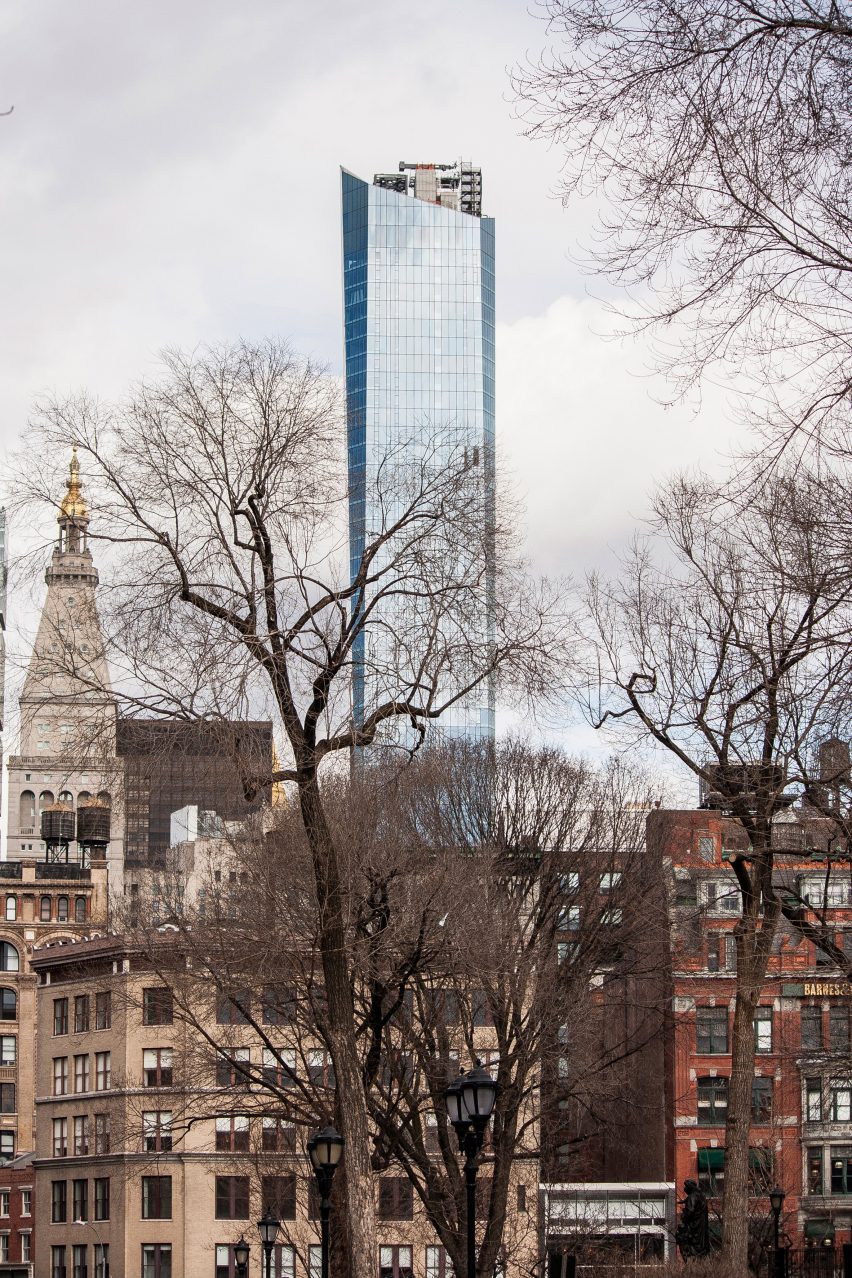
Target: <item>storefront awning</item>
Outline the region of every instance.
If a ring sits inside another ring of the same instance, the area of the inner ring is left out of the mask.
[[[698,1171],[719,1171],[724,1170],[725,1162],[725,1152],[724,1148],[707,1148],[698,1150]]]

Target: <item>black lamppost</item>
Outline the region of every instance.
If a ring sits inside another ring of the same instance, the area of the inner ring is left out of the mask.
[[[477,1059],[474,1068],[451,1082],[445,1093],[448,1116],[456,1131],[460,1151],[465,1155],[467,1255],[467,1278],[476,1278],[476,1254],[475,1231],[476,1199],[475,1190],[479,1159],[485,1132],[492,1113],[498,1085]]]
[[[328,1278],[329,1270],[329,1230],[330,1196],[333,1177],[341,1158],[345,1139],[330,1125],[312,1135],[307,1144],[307,1149],[317,1181],[320,1197],[321,1241],[321,1278]]]
[[[237,1278],[246,1278],[247,1275],[250,1249],[249,1245],[241,1234],[240,1238],[234,1246],[233,1250],[235,1267]]]
[[[786,1196],[785,1191],[776,1185],[770,1190],[768,1195],[774,1220],[774,1272],[775,1278],[784,1278],[785,1271],[784,1256],[780,1247],[780,1219],[784,1201]]]
[[[257,1224],[263,1247],[265,1264],[265,1278],[272,1278],[272,1259],[274,1246],[277,1240],[280,1227],[280,1222],[271,1211],[271,1207],[267,1207],[264,1215]]]

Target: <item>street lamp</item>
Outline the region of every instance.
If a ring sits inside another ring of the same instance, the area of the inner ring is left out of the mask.
[[[250,1249],[249,1245],[241,1234],[240,1240],[234,1245],[233,1250],[235,1267],[237,1278],[246,1278],[248,1267]]]
[[[475,1278],[476,1269],[475,1221],[476,1201],[475,1186],[484,1135],[493,1110],[497,1092],[497,1083],[482,1066],[480,1061],[476,1059],[473,1070],[461,1074],[446,1088],[445,1097],[448,1116],[456,1132],[460,1151],[465,1155],[464,1169],[466,1189],[467,1278]]]
[[[272,1261],[273,1251],[278,1235],[280,1227],[280,1222],[273,1214],[270,1206],[268,1206],[264,1215],[257,1224],[263,1247],[265,1263],[265,1278],[272,1278]]]
[[[330,1197],[333,1177],[341,1158],[345,1139],[330,1125],[312,1135],[307,1144],[307,1149],[317,1182],[320,1196],[321,1242],[321,1278],[328,1278],[329,1268],[329,1231]]]
[[[774,1245],[775,1263],[774,1268],[775,1278],[783,1278],[785,1270],[784,1257],[780,1248],[780,1219],[784,1201],[786,1196],[785,1191],[776,1185],[769,1192],[768,1196],[774,1220]]]

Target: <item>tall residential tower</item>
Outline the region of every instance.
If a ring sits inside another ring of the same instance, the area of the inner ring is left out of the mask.
[[[342,181],[345,360],[350,506],[349,534],[350,570],[354,575],[371,530],[381,526],[377,472],[388,453],[410,448],[413,457],[429,439],[455,437],[471,445],[471,458],[480,467],[486,517],[494,524],[494,222],[481,212],[481,172],[467,164],[400,164],[397,173],[377,174],[371,184],[343,170]],[[445,734],[483,740],[494,736],[494,697],[492,685],[484,681],[480,690],[442,717],[440,727]],[[365,681],[363,647],[355,653],[353,695],[356,720],[364,713]],[[481,623],[483,640],[493,631],[493,581],[483,590]]]

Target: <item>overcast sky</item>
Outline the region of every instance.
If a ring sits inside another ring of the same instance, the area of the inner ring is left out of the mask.
[[[304,4],[289,0],[148,0],[134,5],[116,0],[6,0],[0,11],[0,109],[14,104],[14,114],[0,121],[0,207],[2,219],[2,444],[14,443],[38,391],[84,386],[108,396],[151,367],[160,346],[277,333],[341,371],[340,165],[367,178],[404,160],[449,161],[461,155],[482,166],[485,210],[497,219],[498,431],[505,457],[527,499],[530,557],[547,572],[583,569],[623,542],[657,478],[684,464],[714,461],[732,434],[719,397],[706,398],[702,413],[658,407],[642,349],[602,341],[607,320],[570,258],[588,225],[590,210],[564,210],[554,195],[560,156],[524,138],[512,114],[508,67],[546,42],[545,28],[523,0],[434,0],[427,8],[391,0]]]

